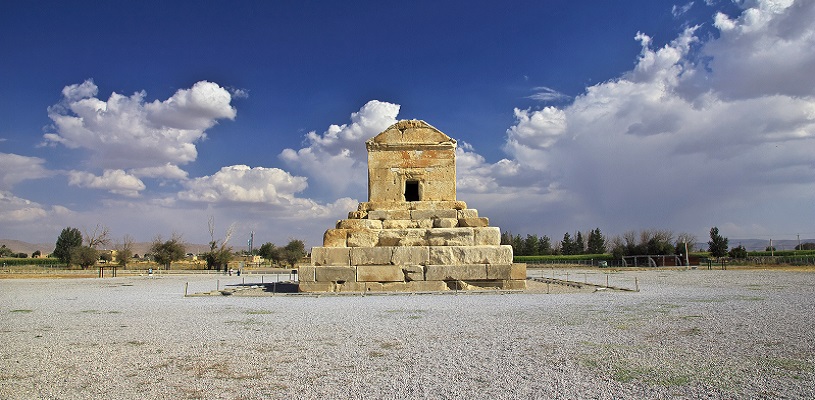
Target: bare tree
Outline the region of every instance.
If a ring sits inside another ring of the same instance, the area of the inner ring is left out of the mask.
[[[215,239],[215,225],[214,216],[210,216],[208,222],[208,227],[211,240],[209,241],[210,251],[206,254],[207,268],[210,269],[215,267],[219,272],[222,266],[225,270],[232,257],[232,248],[228,244],[235,230],[236,224],[232,223],[226,231],[223,239],[219,241]]]
[[[696,236],[690,233],[682,232],[677,235],[676,246],[679,249],[681,244],[684,251],[684,244],[687,243],[687,247],[689,252],[694,251],[694,246],[698,240]]]
[[[108,227],[97,224],[91,233],[89,230],[84,233],[84,238],[86,242],[88,247],[93,248],[100,246],[105,246],[109,245],[111,241]]]
[[[114,244],[114,248],[117,253],[117,261],[121,266],[126,267],[126,266],[133,254],[133,247],[134,239],[129,235],[125,235],[120,243],[118,241]]]

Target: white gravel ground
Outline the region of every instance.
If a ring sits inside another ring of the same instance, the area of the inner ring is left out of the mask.
[[[643,398],[815,398],[815,273],[755,271],[649,271],[612,274],[617,282],[639,282],[640,293],[607,292],[566,294],[416,295],[349,297],[183,297],[185,281],[193,293],[214,290],[214,276],[176,276],[91,279],[0,279],[0,399],[168,398],[193,399],[307,398],[587,398],[610,399]],[[603,273],[593,270],[573,280],[605,280]],[[219,277],[221,285],[240,282],[240,278]]]

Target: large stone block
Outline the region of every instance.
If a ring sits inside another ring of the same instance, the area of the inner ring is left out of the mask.
[[[361,230],[349,230],[348,233],[347,245],[350,247],[371,247],[376,246],[379,240],[379,234],[380,230],[359,229]]]
[[[513,263],[510,274],[510,279],[515,280],[527,280],[527,263]]]
[[[315,268],[315,278],[316,282],[356,282],[356,268],[349,266],[325,266]]]
[[[477,218],[464,218],[458,219],[458,225],[462,227],[485,227],[489,226],[489,219],[485,217],[479,217]]]
[[[459,219],[466,218],[476,218],[478,217],[478,213],[476,209],[461,209],[463,210],[458,210],[457,218]]]
[[[388,283],[372,282],[366,283],[366,291],[371,292],[428,292],[445,291],[448,289],[446,284],[442,281],[413,281],[409,282],[392,282]]]
[[[402,265],[401,268],[405,278],[405,281],[421,281],[425,280],[424,271],[424,267],[421,265]]]
[[[471,280],[483,280],[487,279],[487,270],[485,264],[470,264],[466,265],[429,265],[425,266],[425,279],[429,281]]]
[[[368,201],[370,202],[360,203],[359,210],[368,211],[370,216],[370,211],[379,210],[409,210],[410,202],[400,201]]]
[[[423,246],[427,245],[426,237],[427,229],[402,229],[398,230],[383,230],[379,231],[379,246]]]
[[[411,210],[411,219],[426,219],[449,218],[457,218],[457,210],[453,209],[431,209],[427,210]]]
[[[392,220],[383,220],[383,229],[403,229],[416,228],[418,227],[415,221],[407,219],[401,219],[397,220],[396,219]]]
[[[429,263],[435,265],[486,264],[511,264],[513,260],[512,246],[507,245],[499,246],[431,246]]]
[[[411,246],[409,247],[394,247],[391,263],[395,265],[424,265],[428,263],[429,259],[429,248],[425,246]]]
[[[363,219],[367,218],[367,212],[365,211],[352,211],[348,213],[348,219]]]
[[[525,273],[525,267],[521,268],[515,267],[513,270],[513,264],[491,264],[487,266],[487,279],[496,280],[524,279],[526,278]],[[523,275],[522,277],[518,277],[521,269],[522,269]]]
[[[347,247],[348,230],[344,229],[329,229],[324,233],[323,244],[324,247]]]
[[[312,263],[316,266],[350,266],[350,248],[333,247],[314,247],[312,250]]]
[[[300,266],[298,269],[298,280],[301,282],[315,282],[315,271],[316,267],[312,266]]]
[[[413,202],[409,203],[411,210],[429,210],[450,209],[461,210],[467,208],[466,203],[462,201],[422,201],[418,202]]]
[[[501,237],[500,227],[481,227],[479,228],[473,228],[474,234],[474,245],[479,246],[496,246],[500,245]]]
[[[393,247],[356,247],[351,248],[350,259],[351,265],[359,266],[360,265],[380,265],[391,264],[391,261],[393,253]]]
[[[454,218],[438,218],[432,220],[433,222],[433,227],[436,228],[453,228],[457,226],[458,224],[458,219]]]
[[[337,226],[338,229],[382,229],[382,221],[378,220],[364,219],[347,219],[338,221]]]
[[[440,228],[428,230],[427,241],[430,246],[474,246],[474,234],[472,228]]]
[[[330,282],[300,282],[298,286],[300,292],[304,292],[308,293],[313,292],[333,292],[334,288],[334,283]]]
[[[406,210],[375,210],[368,212],[368,218],[378,220],[410,220],[410,211],[405,209]]]
[[[502,281],[502,285],[501,288],[505,290],[526,290],[527,286],[527,282],[524,278],[524,280],[508,280]]]
[[[359,282],[401,282],[405,281],[405,274],[400,266],[392,265],[359,265],[357,268],[357,275],[356,280]]]
[[[349,293],[356,292],[363,293],[366,289],[365,283],[361,282],[346,282],[342,283],[338,283],[334,285],[334,292]]]

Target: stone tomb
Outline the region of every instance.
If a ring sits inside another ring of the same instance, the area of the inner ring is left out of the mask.
[[[359,204],[358,208],[325,232],[322,246],[312,248],[311,265],[299,268],[300,292],[350,292],[403,291],[414,292],[475,289],[526,289],[526,264],[514,264],[512,247],[500,244],[500,228],[489,226],[488,218],[480,217],[476,209],[468,209],[465,203],[456,199],[456,172],[455,157],[456,141],[423,121],[405,120],[397,123],[366,142],[368,153],[368,201]]]

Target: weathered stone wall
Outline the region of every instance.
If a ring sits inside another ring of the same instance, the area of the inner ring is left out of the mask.
[[[368,185],[370,202],[404,202],[406,182],[412,181],[418,184],[418,201],[456,201],[456,177],[455,154],[456,142],[433,127],[421,121],[401,121],[375,137],[366,142],[368,153]]]

